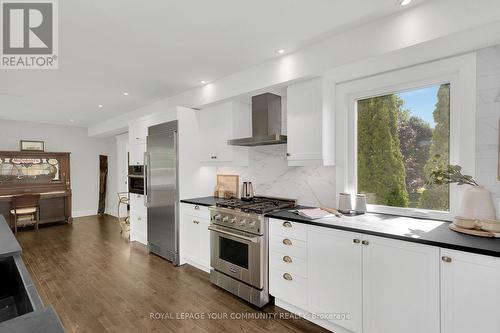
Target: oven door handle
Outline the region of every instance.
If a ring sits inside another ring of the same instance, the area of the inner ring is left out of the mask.
[[[245,234],[238,233],[231,231],[227,231],[217,227],[211,225],[207,228],[211,231],[219,233],[226,235],[231,236],[254,243],[258,243],[259,242],[259,238],[257,237],[250,237],[243,235]]]

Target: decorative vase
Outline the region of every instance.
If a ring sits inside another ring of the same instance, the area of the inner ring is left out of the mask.
[[[461,210],[460,214],[462,217],[480,220],[487,219],[495,219],[496,217],[495,210],[491,194],[484,186],[474,186],[464,191],[461,202]]]

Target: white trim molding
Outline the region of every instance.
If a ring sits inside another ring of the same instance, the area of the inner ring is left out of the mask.
[[[365,77],[353,77],[348,81],[337,83],[335,87],[336,143],[336,172],[337,200],[340,192],[356,193],[357,164],[356,159],[356,117],[355,101],[360,98],[374,96],[443,83],[451,83],[450,104],[450,164],[458,164],[462,166],[465,173],[475,176],[476,82],[476,52],[400,69],[394,68],[393,70],[376,75],[372,75]],[[368,209],[374,212],[447,220],[451,220],[458,212],[461,188],[453,184],[450,189],[450,212],[440,212],[424,210],[371,205]]]

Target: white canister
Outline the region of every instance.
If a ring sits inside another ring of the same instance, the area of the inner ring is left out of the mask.
[[[338,211],[344,214],[348,214],[352,213],[353,210],[354,212],[353,202],[353,198],[352,194],[348,193],[340,193],[339,196],[339,200]]]
[[[358,214],[365,214],[367,211],[367,202],[366,195],[364,194],[357,194],[355,200],[355,212]]]
[[[496,217],[495,210],[491,194],[489,191],[482,186],[475,186],[466,190],[463,194],[461,202],[461,210],[460,215],[464,217],[473,219],[482,220],[495,219]]]

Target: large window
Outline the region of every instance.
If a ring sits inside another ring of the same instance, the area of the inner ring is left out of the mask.
[[[378,63],[374,61],[374,67],[365,66],[367,72],[362,75],[357,71],[350,78],[344,71],[331,76],[336,80],[343,79],[333,87],[335,95],[336,184],[337,192],[366,193],[369,212],[445,220],[451,220],[460,213],[461,192],[468,186],[434,186],[427,183],[432,168],[449,165],[460,165],[467,174],[475,176],[475,155],[476,61],[475,54],[468,54],[404,68],[390,68],[390,64],[376,69]],[[374,74],[373,70],[380,70],[380,74]]]
[[[443,211],[449,211],[450,207],[449,186],[435,186],[427,184],[431,170],[437,166],[449,164],[450,141],[450,83],[431,86],[357,100],[357,192],[366,194],[368,203],[375,205]]]

